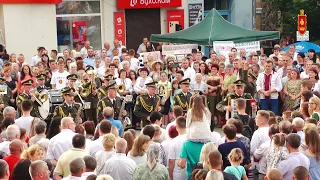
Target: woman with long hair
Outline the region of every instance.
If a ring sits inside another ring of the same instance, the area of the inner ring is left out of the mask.
[[[313,180],[320,179],[320,140],[319,133],[314,129],[309,129],[305,131],[304,130],[305,136],[306,149],[305,149],[304,153],[310,161],[310,166],[308,170],[309,170],[310,174],[310,179]]]
[[[24,92],[24,87],[23,89],[22,82],[23,82],[27,80],[32,79],[33,81],[33,83],[32,87],[35,88],[36,86],[36,80],[33,74],[32,73],[31,69],[29,65],[23,65],[22,68],[18,82],[18,94],[20,94]]]
[[[199,71],[202,75],[202,81],[205,82],[206,82],[207,78],[208,78],[209,70],[208,66],[205,62],[201,62],[200,65]]]
[[[129,131],[125,131],[123,134],[123,140],[124,138],[127,142],[126,155],[128,155],[128,152],[132,150],[135,138],[134,138],[133,134]]]
[[[304,102],[301,104],[300,111],[303,117],[303,119],[305,119],[309,117],[310,117],[309,110],[308,112],[309,105],[308,107],[308,102]]]
[[[49,56],[47,54],[43,54],[41,58],[41,61],[39,62],[43,62],[43,63],[45,67],[45,69],[49,67]]]
[[[309,113],[311,116],[309,117],[317,119],[318,122],[320,119],[320,99],[317,97],[312,97],[311,99],[310,97],[309,104]]]
[[[38,160],[42,160],[46,157],[44,157],[45,151],[42,147],[36,144],[31,146],[30,147],[22,152],[21,157],[23,159],[28,159],[33,162],[34,161]]]
[[[150,137],[142,134],[143,135],[139,135],[134,141],[133,147],[132,147],[131,151],[129,151],[127,156],[131,159],[136,162],[137,165],[139,165],[143,163],[147,162],[147,158],[146,153],[150,144],[151,140]]]
[[[41,61],[40,61],[38,62],[37,62],[35,66],[38,67],[38,72],[39,74],[43,74],[45,72],[46,68],[45,63]]]
[[[211,136],[211,132],[210,128],[211,122],[211,114],[209,110],[206,105],[206,100],[205,96],[198,95],[194,95],[196,96],[191,97],[190,104],[190,108],[187,113],[186,123],[186,127],[190,129],[187,133],[187,139],[192,141],[195,142],[207,142],[210,140]]]
[[[61,129],[60,131],[61,117],[55,117],[57,118],[53,118],[50,124],[49,128],[47,132],[46,138],[49,139],[50,139],[56,135],[60,133]]]
[[[319,81],[319,75],[317,70],[313,68],[311,68],[308,75],[309,75],[309,80],[312,81],[313,85],[313,89],[315,86]]]
[[[289,110],[293,110],[293,108],[297,103],[297,98],[299,97],[301,90],[300,85],[301,87],[300,73],[298,70],[294,69],[292,69],[290,73],[290,77],[288,81],[284,86],[284,87],[283,91],[285,96],[284,107],[284,111]]]
[[[209,160],[209,153],[213,151],[218,150],[216,144],[212,142],[208,142],[210,143],[206,143],[202,148],[200,155],[200,161],[202,164],[204,169],[209,170],[210,170],[210,165],[208,164]]]

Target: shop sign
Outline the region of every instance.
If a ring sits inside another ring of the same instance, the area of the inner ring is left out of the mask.
[[[189,23],[189,27],[193,26],[194,25],[199,23],[204,17],[204,5],[203,0],[188,0]]]
[[[304,10],[302,9],[301,8],[300,13],[298,16],[298,32],[299,32],[301,36],[303,36],[307,30],[307,17],[304,13]]]
[[[168,31],[166,32],[171,33],[176,32],[176,27],[177,25],[181,25],[183,30],[184,28],[184,10],[168,10],[167,13],[167,19],[168,25],[167,23],[168,29]]]
[[[151,8],[166,8],[177,7],[181,7],[182,5],[182,0],[119,0],[117,1],[118,5],[117,4],[118,9],[134,9]]]
[[[309,41],[309,31],[306,31],[302,36],[299,31],[296,32],[297,40],[298,41]]]
[[[114,12],[114,23],[115,35],[115,39],[119,40],[120,44],[124,46],[126,45],[126,37],[125,20],[125,16],[124,12]]]
[[[62,2],[62,0],[0,0],[0,4],[57,4]]]

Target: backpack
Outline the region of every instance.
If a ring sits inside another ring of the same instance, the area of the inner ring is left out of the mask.
[[[237,114],[232,117],[238,120],[241,120],[243,123],[243,129],[241,134],[246,137],[250,139],[250,141],[253,135],[253,130],[250,126],[250,121],[251,123],[252,119],[250,115],[249,116],[248,120],[245,120],[241,119],[239,115]]]

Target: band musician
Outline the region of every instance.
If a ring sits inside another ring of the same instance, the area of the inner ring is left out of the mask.
[[[30,115],[34,117],[39,117],[40,119],[40,113],[38,112],[38,108],[39,104],[34,101],[36,101],[36,97],[34,95],[30,94],[31,89],[32,91],[33,80],[31,79],[27,79],[29,80],[26,80],[21,83],[23,87],[24,91],[19,95],[17,97],[16,101],[18,110],[21,112],[21,103],[25,100],[31,100],[33,103],[33,108],[30,114]]]
[[[147,87],[147,94],[139,95],[136,100],[136,102],[133,113],[142,121],[142,127],[143,127],[150,124],[150,113],[154,111],[161,111],[161,105],[160,107],[161,99],[157,94],[156,96],[156,82],[152,82],[150,83],[145,84]]]
[[[192,97],[192,93],[190,91],[189,93],[190,83],[191,82],[190,78],[187,78],[183,80],[179,82],[179,83],[181,87],[181,92],[175,96],[174,97],[174,105],[177,105],[182,107],[184,113],[188,113],[187,112],[189,108],[190,98]]]
[[[123,100],[119,97],[117,95],[117,86],[115,82],[113,81],[111,81],[109,86],[106,87],[107,91],[107,96],[102,99],[98,102],[97,110],[97,114],[98,120],[99,122],[104,119],[103,114],[103,109],[107,107],[112,107],[114,110],[114,119],[119,120],[119,113],[123,113],[122,114],[123,117],[127,115],[127,113],[124,109],[123,112],[120,112],[120,111],[122,103]]]
[[[55,107],[54,112],[53,118],[58,117],[64,118],[65,117],[71,117],[73,118],[75,123],[78,124],[82,123],[81,114],[82,109],[82,105],[78,103],[75,103],[74,100],[75,93],[74,89],[69,87],[66,87],[60,90],[62,94],[64,99],[64,103],[62,105],[58,106]]]
[[[11,89],[6,86],[6,82],[5,78],[1,77],[0,78],[0,85],[4,86],[3,87],[0,92],[1,92],[0,97],[0,122],[2,122],[3,118],[3,109],[9,105],[9,101],[12,95]]]

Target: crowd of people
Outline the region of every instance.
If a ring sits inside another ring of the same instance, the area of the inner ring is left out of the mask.
[[[286,52],[281,52],[280,46],[276,45],[270,55],[233,48],[226,57],[211,50],[208,56],[195,48],[181,60],[174,55],[163,56],[156,60],[151,53],[155,48],[145,37],[137,52],[133,49],[128,50],[115,39],[113,50],[107,42],[101,51],[95,51],[96,47],[90,47],[90,41],[86,41],[81,50],[76,42],[72,50],[65,49],[61,55],[54,49],[49,54],[45,47],[38,47],[38,54],[30,60],[25,60],[23,55],[9,54],[5,51],[0,54],[2,66],[0,81],[1,88],[0,103],[1,137],[0,148],[0,179],[19,180],[23,179],[46,180],[50,179],[59,180],[91,179],[104,180],[144,180],[148,179],[165,180],[218,180],[222,179],[239,180],[243,179],[266,180],[316,180],[320,179],[320,139],[319,135],[320,105],[319,60],[314,50],[310,49],[307,54],[296,53],[294,45]],[[61,102],[52,102],[51,97],[53,92],[61,93]],[[49,101],[51,106],[47,117],[43,115],[44,104]],[[222,127],[222,134],[218,133],[217,129]],[[161,45],[155,49],[161,51]]]

